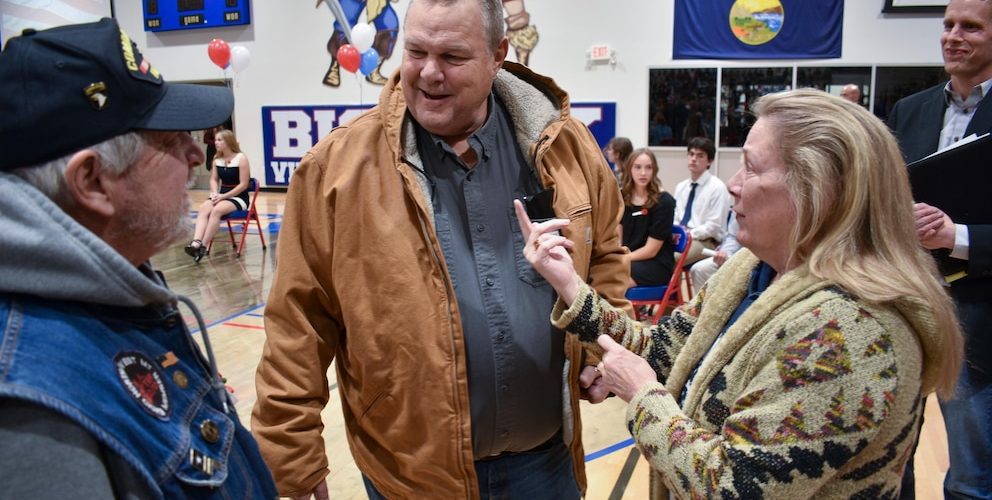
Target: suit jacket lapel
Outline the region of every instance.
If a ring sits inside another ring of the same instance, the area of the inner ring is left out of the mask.
[[[990,90],[980,103],[967,128],[965,134],[966,136],[975,133],[980,135],[992,129],[992,90]]]
[[[941,130],[943,126],[946,104],[943,86],[939,86],[925,102],[921,114],[925,118],[921,125],[921,145],[925,145],[920,150],[924,153],[918,157],[925,156],[938,150],[939,146]]]

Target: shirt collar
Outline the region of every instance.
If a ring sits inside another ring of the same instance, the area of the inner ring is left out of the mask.
[[[992,87],[992,79],[989,79],[972,88],[967,99],[961,99],[960,95],[952,90],[950,80],[945,85],[944,90],[945,104],[949,105],[956,104],[962,107],[966,104],[976,104],[984,98]]]
[[[748,287],[748,295],[761,293],[770,286],[773,280],[777,274],[773,268],[762,260],[757,267],[753,270]]]
[[[482,126],[468,137],[469,146],[475,149],[481,159],[488,159],[495,146],[497,125],[495,124],[494,113],[506,113],[491,92],[487,100],[488,117]],[[447,142],[425,129],[414,119],[413,121],[417,133],[427,140],[424,142],[435,145],[434,154],[437,158],[441,158],[446,153],[458,158],[458,156]],[[420,154],[426,154],[422,150]]]
[[[702,186],[706,184],[708,180],[713,176],[708,168],[707,170],[702,173],[698,179],[694,181],[690,178],[690,183],[695,183],[699,186]]]

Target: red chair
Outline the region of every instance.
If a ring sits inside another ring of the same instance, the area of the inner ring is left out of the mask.
[[[691,265],[688,267],[683,266],[681,273],[682,273],[684,280],[687,297],[691,298],[694,294],[693,290],[693,286],[691,276]]]
[[[653,323],[657,323],[664,313],[670,302],[674,300],[673,305],[677,306],[686,302],[687,296],[683,296],[681,284],[683,266],[692,243],[692,237],[682,225],[672,225],[672,242],[674,251],[679,252],[680,256],[676,262],[668,285],[654,286],[638,286],[628,289],[626,297],[634,307],[636,320],[642,320],[640,310],[642,306],[655,306],[655,312],[651,317]]]
[[[246,240],[250,223],[255,222],[261,240],[262,248],[265,249],[266,245],[260,222],[256,208],[256,201],[259,191],[259,186],[256,178],[250,178],[248,190],[251,194],[248,210],[235,211],[222,217],[222,220],[226,221],[229,235],[232,245],[236,252],[236,256],[240,257],[245,245]],[[233,225],[240,225],[241,236],[239,242],[235,242]]]

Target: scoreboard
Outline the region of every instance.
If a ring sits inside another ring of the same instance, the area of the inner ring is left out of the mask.
[[[142,0],[144,12],[144,30],[153,32],[229,26],[250,24],[250,15],[249,0]]]

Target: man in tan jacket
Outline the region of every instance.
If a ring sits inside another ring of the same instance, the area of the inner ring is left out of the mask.
[[[257,373],[258,402],[253,413],[253,430],[283,495],[325,498],[327,470],[320,413],[330,397],[326,372],[333,359],[350,447],[371,498],[486,498],[492,496],[578,498],[585,486],[578,401],[581,391],[596,402],[606,395],[580,344],[547,324],[555,293],[522,256],[523,239],[513,213],[512,199],[529,198],[536,214],[571,219],[563,234],[573,241],[572,255],[577,273],[604,296],[629,309],[623,297],[629,269],[615,232],[623,207],[615,181],[587,127],[570,116],[567,95],[550,80],[504,60],[508,49],[500,0],[412,0],[406,16],[403,66],[384,87],[377,107],[325,137],[304,158],[291,183],[279,245],[277,273],[266,311],[267,344]]]

